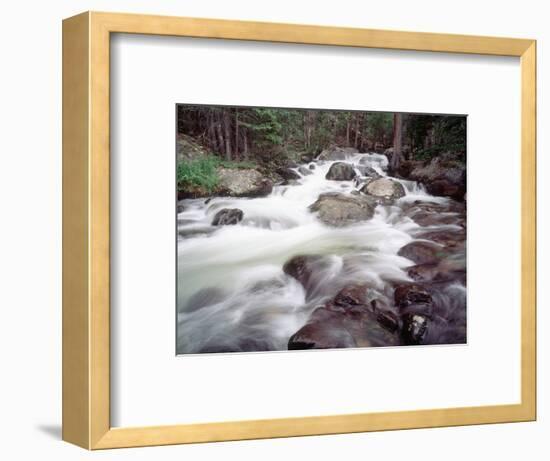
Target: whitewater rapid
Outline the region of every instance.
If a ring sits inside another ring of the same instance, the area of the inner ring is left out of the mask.
[[[368,283],[381,293],[391,296],[391,283],[411,281],[403,269],[412,265],[411,261],[397,254],[400,248],[412,241],[420,226],[402,212],[405,206],[416,201],[444,204],[450,199],[432,196],[418,183],[393,178],[404,186],[406,195],[390,205],[377,205],[372,219],[352,226],[336,228],[322,224],[308,208],[322,193],[333,192],[348,194],[357,189],[355,181],[326,181],[325,176],[334,161],[324,161],[304,165],[311,173],[300,177],[295,184],[275,186],[270,196],[258,198],[214,197],[210,199],[190,199],[182,201],[183,209],[177,216],[178,241],[177,246],[178,277],[177,284],[177,353],[189,353],[250,350],[286,350],[289,337],[304,325],[313,310],[349,283]],[[295,255],[323,255],[324,259],[315,280],[316,287],[307,297],[303,285],[282,271],[283,264]],[[386,176],[387,158],[380,154],[350,154],[345,161],[354,165],[358,174],[362,166],[372,167],[382,176]],[[223,208],[238,208],[244,212],[244,219],[236,225],[211,226],[214,215]]]

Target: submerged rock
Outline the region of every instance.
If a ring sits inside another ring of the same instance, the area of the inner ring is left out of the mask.
[[[310,175],[312,174],[311,170],[307,168],[304,166],[300,166],[298,170],[298,172],[304,176]]]
[[[229,225],[234,225],[242,220],[244,215],[242,210],[236,208],[230,209],[225,208],[217,212],[213,218],[212,225],[216,226]]]
[[[217,194],[238,197],[256,197],[269,195],[273,188],[273,184],[270,180],[265,178],[260,172],[254,169],[239,169],[217,168],[218,178]]]
[[[326,179],[331,180],[345,181],[354,179],[356,177],[356,173],[352,165],[348,163],[342,162],[337,162],[332,164],[330,168],[325,177]]]
[[[424,241],[414,241],[402,247],[398,252],[398,255],[411,260],[417,264],[422,264],[435,263],[442,259],[445,255],[442,247],[435,243]]]
[[[371,219],[374,213],[374,209],[377,203],[364,195],[351,195],[335,193],[322,194],[309,208],[311,212],[318,212],[318,218],[324,223],[330,226],[337,227],[345,226]]]
[[[360,191],[364,193],[380,199],[397,199],[405,196],[405,190],[403,186],[398,182],[388,178],[380,178],[371,181],[366,184]]]

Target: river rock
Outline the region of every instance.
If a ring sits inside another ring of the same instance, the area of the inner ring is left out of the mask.
[[[230,169],[221,167],[217,169],[218,179],[217,194],[238,197],[256,197],[269,195],[273,189],[273,184],[270,180],[265,178],[260,172],[254,169]]]
[[[413,305],[423,304],[428,305],[432,305],[432,297],[429,291],[422,286],[417,284],[408,284],[406,285],[400,285],[395,288],[394,295],[395,304],[401,309],[403,309]]]
[[[312,161],[314,157],[314,155],[310,153],[305,153],[300,156],[300,161],[303,163],[308,163]]]
[[[323,257],[316,255],[299,255],[292,258],[283,265],[283,272],[299,281],[304,287],[308,287],[314,270],[316,266]]]
[[[280,168],[275,171],[284,179],[287,180],[295,180],[300,179],[300,175],[295,171],[289,168]]]
[[[232,209],[224,208],[217,212],[213,218],[212,225],[216,226],[231,225],[235,225],[243,219],[243,211],[236,208]]]
[[[382,176],[373,168],[369,166],[359,165],[360,166],[356,166],[356,168],[362,176],[378,179]]]
[[[308,168],[311,170],[312,170],[316,169],[316,165],[314,163],[310,163],[312,164],[309,164]]]
[[[409,170],[407,177],[412,180],[419,181],[425,185],[428,192],[435,195],[451,197],[457,200],[463,200],[466,189],[466,166],[464,160],[450,154],[444,154],[433,158],[427,162],[417,162],[406,166]],[[408,173],[404,170],[399,173]]]
[[[323,194],[309,207],[310,211],[318,213],[318,218],[324,223],[330,226],[337,227],[341,227],[371,219],[374,213],[376,202],[368,197],[363,195],[351,195],[335,193]]]
[[[340,290],[335,297],[333,301],[335,305],[344,307],[351,306],[356,306],[365,305],[369,304],[369,292],[368,294],[369,287],[365,285],[349,285]]]
[[[345,160],[348,156],[359,152],[357,149],[350,147],[332,147],[322,151],[317,158],[319,160],[327,160],[331,161],[338,160]]]
[[[404,257],[413,261],[414,263],[419,264],[434,263],[439,261],[445,254],[442,247],[439,245],[431,242],[423,241],[414,241],[402,247],[398,252],[398,255]]]
[[[300,166],[298,169],[298,172],[303,176],[307,176],[312,174],[312,172],[308,168],[304,166]]]
[[[408,314],[403,317],[403,323],[402,332],[403,342],[407,345],[417,345],[422,344],[427,335],[430,321],[428,317],[418,314]]]
[[[351,334],[341,325],[341,322],[324,323],[320,322],[315,322],[304,326],[289,338],[288,346],[288,350],[319,349],[348,348],[353,347],[358,347]]]
[[[360,191],[371,196],[378,198],[383,199],[397,199],[405,196],[405,190],[403,186],[398,182],[388,178],[381,178],[368,182]]]
[[[325,177],[328,180],[336,180],[343,181],[355,179],[356,173],[352,165],[348,163],[344,162],[337,162],[332,164],[330,168]]]
[[[361,306],[353,306],[344,310],[330,303],[316,309],[303,327],[289,338],[288,349],[323,349],[332,348],[365,347],[391,346],[400,344],[400,339],[397,333],[384,326],[379,321],[376,314]]]

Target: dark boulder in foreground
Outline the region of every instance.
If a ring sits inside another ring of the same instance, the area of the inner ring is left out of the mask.
[[[422,285],[414,284],[402,285],[396,287],[394,293],[395,304],[399,307],[401,316],[402,324],[401,336],[404,343],[408,345],[416,345],[425,343],[432,318],[433,318],[434,304],[431,292]]]
[[[403,186],[398,182],[394,180],[387,178],[379,178],[368,182],[360,191],[364,193],[380,199],[397,199],[405,196],[405,190]]]
[[[330,226],[337,227],[342,227],[371,219],[374,213],[376,202],[368,197],[363,195],[350,195],[334,193],[323,194],[309,207],[310,211],[318,213],[318,218],[324,223]]]
[[[311,315],[306,324],[291,337],[288,344],[288,349],[319,349],[353,347],[371,347],[397,345],[401,344],[400,331],[400,321],[394,307],[387,304],[381,294],[366,284],[352,284],[344,287],[330,300],[323,305],[316,308]]]
[[[288,350],[317,349],[342,348],[358,347],[352,336],[339,322],[315,322],[306,325],[289,338],[288,346]]]
[[[426,316],[418,314],[408,314],[403,317],[403,327],[402,334],[403,340],[406,345],[418,345],[423,343],[428,333],[429,325],[430,320]]]
[[[380,316],[364,305],[345,308],[329,303],[316,309],[303,327],[290,337],[288,345],[289,350],[304,349],[322,349],[356,347],[374,347],[400,345],[400,338],[393,327],[384,325],[384,320],[381,321]]]
[[[438,244],[426,241],[414,241],[402,247],[398,252],[398,255],[411,260],[416,264],[423,264],[436,263],[446,255],[442,247]]]
[[[243,219],[243,211],[237,208],[231,209],[225,209],[221,210],[216,213],[211,224],[215,226],[231,225],[235,225]]]
[[[356,177],[356,172],[351,164],[343,162],[337,162],[332,164],[330,168],[325,177],[328,180],[336,180],[341,181],[352,180]]]

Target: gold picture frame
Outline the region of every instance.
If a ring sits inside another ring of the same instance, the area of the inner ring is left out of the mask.
[[[536,419],[536,77],[536,44],[534,40],[315,26],[94,12],[86,12],[63,21],[63,440],[89,449],[97,449],[326,434],[508,422],[531,421]],[[110,424],[110,204],[109,120],[110,37],[112,33],[146,34],[375,48],[520,57],[521,64],[521,350],[521,400],[520,404],[277,419],[147,427],[112,428]]]

